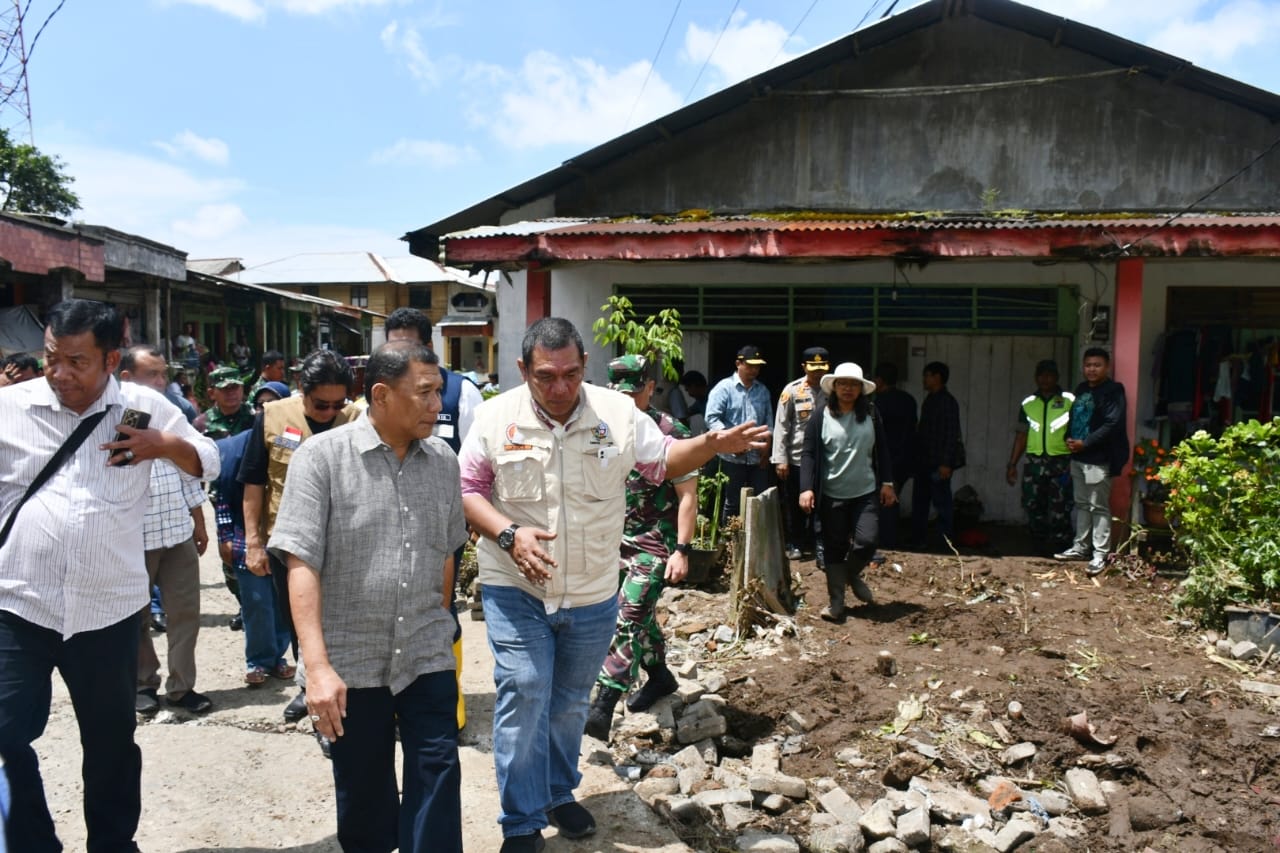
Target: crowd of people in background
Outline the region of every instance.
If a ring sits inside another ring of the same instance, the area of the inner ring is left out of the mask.
[[[759,379],[766,355],[754,344],[737,349],[732,372],[714,384],[692,369],[667,396],[669,414],[653,406],[656,365],[636,354],[609,363],[607,389],[585,382],[587,357],[578,329],[560,317],[536,321],[526,332],[516,364],[523,382],[499,394],[496,373],[448,371],[431,348],[431,322],[415,309],[397,309],[386,320],[387,342],[368,357],[359,389],[349,360],[323,348],[306,356],[286,381],[285,354],[268,350],[257,361],[240,334],[223,365],[209,360],[190,323],[174,341],[177,362],[149,344],[123,348],[124,321],[103,303],[69,299],[50,312],[42,363],[29,355],[5,359],[0,377],[0,539],[0,759],[11,806],[5,836],[11,850],[58,850],[33,748],[49,713],[51,672],[56,666],[69,687],[81,729],[89,849],[131,850],[139,816],[141,759],[133,727],[165,706],[199,716],[214,706],[196,687],[200,604],[199,559],[210,543],[203,504],[211,502],[226,588],[239,604],[229,627],[244,631],[245,687],[292,679],[300,689],[281,713],[289,722],[308,718],[333,769],[339,843],[347,850],[459,850],[462,843],[458,732],[466,718],[458,687],[460,629],[453,600],[455,578],[468,537],[474,541],[496,689],[492,742],[505,853],[537,853],[549,824],[569,839],[592,835],[596,819],[574,797],[583,734],[608,741],[617,703],[639,712],[678,688],[653,609],[664,586],[685,578],[697,518],[699,473],[727,474],[722,517],[739,515],[741,489],[779,487],[784,505],[783,554],[794,561],[812,553],[827,582],[821,619],[840,624],[849,613],[846,590],[867,607],[878,601],[863,573],[899,541],[898,499],[912,482],[909,548],[954,547],[953,477],[966,463],[959,402],[948,390],[950,367],[934,360],[921,370],[922,402],[899,386],[896,365],[880,364],[873,374],[817,345],[801,352],[801,374],[774,397]],[[1006,480],[1019,484],[1036,548],[1061,560],[1088,560],[1091,575],[1104,570],[1110,546],[1109,486],[1128,457],[1123,388],[1111,379],[1105,350],[1085,350],[1081,385],[1065,393],[1050,359],[1035,365],[1035,391],[1020,403]],[[404,785],[396,784],[395,733],[405,754]],[[165,634],[167,673],[161,673],[152,635]],[[203,406],[189,380],[195,374],[208,397]]]

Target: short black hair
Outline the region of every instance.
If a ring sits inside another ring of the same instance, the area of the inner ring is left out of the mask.
[[[21,371],[26,370],[31,370],[35,372],[40,372],[40,363],[38,359],[28,354],[14,354],[0,362],[0,366],[12,365],[17,369]]]
[[[893,363],[883,362],[875,369],[875,377],[883,381],[886,385],[893,386],[897,384],[898,378],[898,372],[897,367]]]
[[[425,345],[432,340],[432,324],[429,317],[420,310],[409,307],[402,307],[394,310],[385,320],[384,331],[388,334],[393,331],[404,329],[416,329],[420,342]]]
[[[269,350],[264,352],[261,358],[261,367],[267,367],[278,361],[282,361],[286,358],[283,352],[276,350]]]
[[[939,375],[944,385],[949,381],[949,369],[948,365],[940,361],[934,361],[925,365],[922,372]]]
[[[119,369],[122,371],[126,370],[132,372],[136,370],[136,361],[139,356],[144,355],[164,359],[163,353],[153,345],[147,344],[140,344],[131,347],[126,350],[122,356]]]
[[[438,364],[439,360],[437,355],[423,344],[406,341],[397,341],[384,344],[377,348],[367,361],[364,379],[364,393],[366,401],[372,403],[372,392],[374,385],[379,383],[390,384],[403,377],[408,371],[411,363]]]
[[[1107,350],[1101,347],[1090,347],[1084,350],[1082,357],[1082,361],[1091,357],[1100,357],[1108,364],[1110,364],[1110,355]]]
[[[305,358],[298,374],[298,384],[304,394],[309,394],[318,387],[325,385],[340,385],[347,389],[349,393],[354,380],[353,372],[346,359],[331,350],[316,350]]]
[[[48,315],[48,325],[54,337],[59,338],[92,332],[97,347],[105,353],[120,349],[124,334],[124,318],[114,307],[100,301],[81,299],[67,299],[53,306]]]
[[[679,384],[687,387],[700,385],[704,386],[709,384],[707,378],[700,372],[695,370],[691,370],[684,373],[681,378]]]
[[[580,334],[570,321],[557,317],[546,317],[537,321],[527,329],[522,341],[522,358],[526,369],[532,368],[533,354],[534,349],[539,346],[549,351],[560,350],[572,344],[576,347],[579,357],[584,356],[585,352],[583,341]]]

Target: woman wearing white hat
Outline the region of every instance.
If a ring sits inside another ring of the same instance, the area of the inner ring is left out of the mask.
[[[847,361],[822,378],[821,386],[828,399],[826,408],[816,411],[807,423],[801,461],[800,504],[805,513],[816,510],[826,558],[825,569],[830,604],[820,614],[825,621],[843,622],[845,610],[844,598],[847,585],[862,602],[874,604],[874,595],[861,576],[873,555],[878,537],[879,505],[893,506],[897,501],[889,450],[880,416],[865,396],[875,390],[875,383],[866,379],[860,366]]]

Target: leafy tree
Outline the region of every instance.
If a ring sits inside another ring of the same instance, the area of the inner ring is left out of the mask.
[[[610,296],[607,303],[600,308],[604,315],[593,322],[594,339],[602,346],[615,344],[621,347],[624,353],[644,355],[649,361],[660,361],[664,377],[675,382],[679,377],[673,362],[683,358],[681,325],[679,311],[671,308],[661,310],[658,314],[646,317],[643,322],[638,322],[630,299],[616,294]]]
[[[15,212],[70,216],[80,205],[79,197],[69,188],[74,179],[63,171],[63,163],[59,158],[42,154],[31,144],[15,144],[6,130],[0,127],[0,192],[4,197],[0,210]]]

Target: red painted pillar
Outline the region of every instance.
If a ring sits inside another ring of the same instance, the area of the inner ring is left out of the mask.
[[[542,267],[538,262],[531,262],[526,273],[526,324],[530,325],[537,320],[550,316],[551,282],[551,270]]]
[[[1136,436],[1138,390],[1140,383],[1139,367],[1142,344],[1141,328],[1144,263],[1142,258],[1125,258],[1118,261],[1116,267],[1116,290],[1112,363],[1113,378],[1124,385],[1126,393],[1126,428],[1131,446]],[[1128,476],[1131,469],[1130,460],[1121,476],[1114,480],[1111,495],[1112,516],[1129,519],[1133,480]]]

